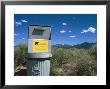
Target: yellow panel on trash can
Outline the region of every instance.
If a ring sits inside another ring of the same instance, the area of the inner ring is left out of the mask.
[[[48,40],[33,40],[32,45],[32,52],[48,52]]]

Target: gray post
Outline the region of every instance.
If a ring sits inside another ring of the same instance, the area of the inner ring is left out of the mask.
[[[27,75],[30,76],[49,76],[50,70],[50,59],[52,55],[51,54],[51,28],[48,26],[34,26],[36,25],[32,26],[33,25],[29,26],[28,39],[28,54],[27,69]]]

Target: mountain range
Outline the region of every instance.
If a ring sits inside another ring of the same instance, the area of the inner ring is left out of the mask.
[[[64,44],[60,44],[52,45],[53,48],[76,48],[81,49],[82,48],[87,49],[93,46],[96,46],[98,44],[96,43],[91,43],[85,42],[80,44],[74,45]]]

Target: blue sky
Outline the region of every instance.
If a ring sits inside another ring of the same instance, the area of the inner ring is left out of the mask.
[[[69,44],[73,45],[78,44],[85,42],[97,42],[97,15],[95,14],[15,14],[14,17],[14,45],[19,45],[17,44],[23,43],[27,44],[28,36],[28,29],[29,25],[32,25],[51,26],[52,32],[52,45],[55,44]]]

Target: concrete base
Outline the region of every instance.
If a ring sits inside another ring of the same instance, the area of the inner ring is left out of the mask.
[[[46,60],[42,60],[32,59],[28,59],[27,64],[27,75],[30,76],[49,76],[50,72],[50,59]]]

